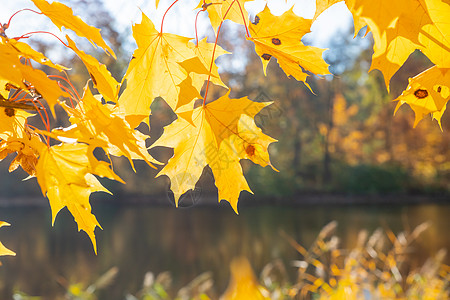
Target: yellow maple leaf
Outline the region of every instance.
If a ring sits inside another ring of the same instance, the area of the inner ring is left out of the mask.
[[[150,106],[154,99],[159,96],[163,98],[174,111],[179,107],[178,102],[180,89],[179,85],[187,78],[188,73],[180,63],[196,56],[189,43],[189,38],[167,33],[161,33],[156,30],[154,25],[146,15],[142,13],[142,22],[133,26],[133,35],[138,46],[133,55],[133,56],[123,80],[126,80],[126,88],[120,97],[118,103],[120,111],[124,112],[131,126],[135,127],[150,114]],[[195,87],[199,92],[203,85],[203,81],[200,86]],[[210,66],[204,66],[206,69]]]
[[[44,148],[41,153],[36,169],[36,176],[39,184],[44,195],[48,197],[52,212],[52,224],[54,224],[56,216],[61,209],[67,207],[70,212],[73,216],[78,225],[78,230],[82,230],[86,232],[91,239],[95,252],[97,253],[96,241],[94,231],[96,226],[101,227],[96,218],[91,212],[91,207],[89,201],[90,194],[98,191],[109,192],[106,188],[105,189],[94,175],[111,179],[123,182],[109,167],[108,163],[97,160],[92,153],[93,148],[85,144],[78,144],[62,144]]]
[[[92,95],[88,85],[86,85],[83,96],[76,108],[64,107],[70,116],[70,122],[73,124],[69,128],[53,130],[51,137],[61,140],[61,137],[70,138],[97,147],[102,147],[106,153],[116,156],[124,156],[128,158],[134,169],[133,159],[141,159],[154,168],[154,164],[160,164],[148,154],[145,141],[149,137],[130,127],[123,115],[118,112],[111,104],[102,104],[101,100]]]
[[[190,44],[195,54],[205,67],[212,66],[210,74],[211,74],[210,81],[216,85],[221,86],[226,88],[227,87],[222,81],[218,72],[218,68],[214,61],[212,62],[214,52],[214,60],[220,56],[229,53],[222,48],[218,45],[214,46],[214,43],[208,43],[206,37],[198,42],[198,45]],[[201,74],[198,72],[191,72],[190,76],[193,82],[193,87],[202,86],[205,80],[207,80],[207,74]]]
[[[450,29],[450,25],[447,20],[450,15],[450,6],[442,0],[409,0],[395,1],[383,0],[377,1],[353,0],[353,6],[349,8],[354,16],[363,19],[373,33],[374,43],[374,51],[371,69],[378,69],[384,74],[386,86],[388,89],[391,78],[403,64],[412,52],[417,49],[422,51],[440,68],[450,68],[450,39],[447,34]]]
[[[164,129],[164,135],[151,147],[162,146],[174,148],[174,155],[157,176],[166,175],[171,179],[171,189],[174,193],[176,205],[182,193],[194,188],[205,166],[210,165],[219,194],[219,200],[226,199],[237,213],[237,204],[240,192],[244,190],[251,192],[243,175],[239,160],[248,159],[263,166],[270,165],[267,149],[268,145],[276,140],[264,134],[255,124],[253,118],[261,109],[270,104],[254,102],[247,98],[229,99],[229,92],[224,96],[203,106],[197,108],[193,111],[192,124],[180,117]]]
[[[450,68],[450,39],[449,35],[450,29],[450,23],[448,22],[450,15],[450,5],[448,1],[436,0],[422,0],[421,4],[427,8],[427,14],[431,21],[430,23],[426,23],[420,28],[419,35],[419,41],[423,48],[422,50],[429,59],[440,68]]]
[[[5,79],[0,76],[0,99],[7,99],[10,92],[8,87],[7,89],[8,80]],[[1,57],[1,53],[0,55]]]
[[[30,57],[25,56],[24,52],[21,52],[20,49],[25,49],[25,47],[21,47],[17,48],[7,40],[2,39],[0,46],[0,65],[2,66],[0,69],[0,78],[11,84],[28,92],[33,97],[40,95],[46,100],[53,114],[54,114],[54,106],[57,104],[59,97],[65,97],[69,96],[66,92],[62,91],[56,82],[48,78],[46,74],[42,71],[34,68],[31,66],[22,64],[19,59],[22,57],[30,58],[32,54],[28,53]],[[44,59],[35,53],[32,53],[34,58],[39,59]],[[55,65],[56,69],[60,68]]]
[[[316,0],[316,8],[315,13],[313,19],[313,23],[317,18],[317,17],[330,7],[336,3],[344,1],[345,0]]]
[[[45,145],[37,134],[31,131],[27,131],[27,134],[20,138],[16,137],[10,137],[6,140],[0,140],[0,161],[4,159],[8,155],[15,152],[17,153],[17,155],[10,164],[9,172],[16,170],[20,165],[25,172],[26,172],[31,176],[36,176],[36,167],[38,160],[39,154]]]
[[[17,155],[10,164],[9,172],[13,172],[19,165],[31,176],[35,176],[35,168],[40,150],[44,145],[39,136],[32,131],[26,126],[27,118],[34,115],[23,110],[10,107],[0,107],[0,161],[10,154],[13,153],[17,153]],[[9,101],[1,100],[0,105],[17,104]]]
[[[216,33],[222,21],[226,20],[230,20],[238,24],[245,25],[249,25],[248,13],[244,7],[245,3],[253,0],[227,0],[219,1],[205,0],[201,0],[196,8],[206,8],[208,13],[211,24],[213,28]]]
[[[52,113],[55,117],[54,105],[58,104],[58,99],[61,97],[69,97],[70,95],[66,92],[61,89],[56,81],[52,80],[47,77],[46,73],[40,70],[27,65],[20,64],[19,67],[22,73],[23,79],[30,83],[27,86],[27,90],[33,97],[41,95],[46,101],[49,106]]]
[[[445,112],[447,104],[445,104],[441,110],[436,112],[433,112],[432,114],[432,118],[435,119],[438,123],[441,130],[442,131],[443,131],[442,127],[441,120],[442,117],[444,112]]]
[[[10,46],[3,44],[3,38],[1,43],[0,41],[0,66],[1,64],[0,73],[0,79],[4,80],[4,82],[14,84],[12,85],[25,89],[27,88],[23,82],[23,78],[22,73],[19,67],[21,64],[19,57],[16,52],[12,52]],[[6,88],[3,84],[2,89]]]
[[[66,38],[68,42],[68,46],[74,51],[83,62],[86,67],[95,86],[99,92],[101,94],[109,101],[117,102],[120,85],[112,76],[104,64],[102,64],[96,59],[92,56],[85,53],[77,48],[75,43],[66,35]]]
[[[406,103],[412,108],[415,114],[415,118],[414,127],[427,115],[431,113],[440,125],[440,118],[445,110],[446,104],[450,98],[450,69],[444,69],[433,66],[416,76],[409,79],[409,84],[405,91],[396,99],[393,101],[399,101],[395,110],[396,113],[400,106]]]
[[[34,115],[23,110],[5,107],[0,107],[0,139],[6,140],[10,137],[21,138],[25,136],[25,126],[28,117],[32,116]]]
[[[29,45],[25,43],[18,41],[14,39],[9,39],[1,36],[3,44],[9,46],[13,55],[13,53],[21,57],[31,59],[41,64],[55,69],[59,71],[68,70],[68,68],[58,64],[53,63],[49,58],[45,57],[42,53],[35,50]]]
[[[355,0],[316,0],[316,9],[315,14],[313,18],[313,22],[326,10],[330,7],[337,3],[341,2],[345,2],[346,5],[349,10],[352,11],[354,10],[354,6]],[[355,13],[354,15],[353,13],[354,30],[354,34],[355,38],[356,36],[361,29],[367,25],[364,20],[364,19],[360,17]],[[369,32],[369,29],[367,27],[365,34],[366,36]]]
[[[272,15],[267,5],[264,10],[255,17],[255,21],[249,27],[251,35],[249,39],[255,43],[255,51],[260,57],[263,64],[264,74],[266,74],[266,68],[272,56],[277,58],[278,63],[287,76],[291,75],[299,81],[303,82],[309,87],[305,81],[308,75],[304,70],[317,74],[329,74],[328,67],[322,57],[324,49],[310,46],[306,46],[301,42],[301,38],[310,31],[312,20],[296,16],[293,12],[292,8],[280,16],[276,16]],[[272,25],[277,23],[277,27]]]
[[[32,0],[35,5],[40,9],[42,13],[48,17],[60,30],[64,27],[71,30],[75,32],[78,36],[87,38],[94,46],[97,45],[105,50],[105,52],[111,55],[115,58],[115,55],[113,51],[105,42],[102,37],[100,33],[100,29],[87,25],[80,17],[74,16],[71,8],[57,1],[49,3],[45,0]]]
[[[9,255],[15,256],[16,254],[12,251],[8,249],[0,242],[0,256]],[[6,226],[10,226],[10,224],[6,222],[2,221],[0,221],[0,227]]]

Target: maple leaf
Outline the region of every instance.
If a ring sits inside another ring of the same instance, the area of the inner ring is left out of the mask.
[[[218,72],[218,68],[216,64],[212,61],[214,52],[214,59],[215,59],[222,55],[230,53],[219,46],[212,43],[208,43],[206,37],[198,42],[198,45],[191,44],[194,52],[197,58],[201,61],[204,66],[212,66],[210,74],[211,74],[210,81],[216,85],[221,86],[227,88],[227,87],[222,81]],[[190,76],[193,82],[193,87],[202,86],[205,80],[207,80],[207,75],[210,73],[204,74],[197,72],[191,72]]]
[[[9,168],[9,172],[13,172],[19,165],[31,176],[35,176],[35,168],[40,150],[44,145],[38,135],[32,131],[26,126],[27,118],[34,115],[23,110],[9,107],[0,107],[0,161],[13,152],[18,154],[11,163]],[[0,100],[0,105],[3,103]]]
[[[206,8],[212,27],[217,34],[217,30],[223,20],[230,20],[238,24],[247,26],[249,22],[248,13],[244,6],[245,2],[251,1],[253,0],[225,0],[216,2],[211,0],[201,0],[196,8]]]
[[[16,254],[12,251],[8,249],[0,242],[0,256],[8,255],[15,256]],[[6,226],[10,226],[10,224],[6,222],[2,221],[0,221],[0,227]]]
[[[319,16],[326,10],[330,7],[337,3],[341,2],[345,2],[346,5],[349,10],[352,11],[354,10],[354,6],[355,0],[316,0],[316,9],[315,14],[313,18],[313,22],[315,22],[318,17]],[[364,19],[360,17],[355,13],[354,15],[353,13],[354,31],[354,37],[357,37],[356,36],[361,29],[367,25],[364,20]],[[369,34],[369,30],[367,27],[366,30],[365,35]]]
[[[26,89],[26,87],[23,81],[23,76],[21,71],[19,67],[21,63],[17,52],[12,52],[10,46],[3,44],[3,38],[1,43],[0,41],[0,66],[1,64],[0,73],[0,79],[4,80],[4,82],[9,83],[21,88]],[[6,85],[2,84],[2,89],[4,89]],[[4,97],[7,97],[8,92]]]
[[[59,71],[68,70],[68,68],[58,64],[53,63],[50,59],[43,55],[42,53],[35,50],[32,47],[25,43],[18,41],[14,39],[9,39],[1,36],[3,44],[10,47],[11,54],[16,55],[20,58],[22,57],[34,60],[40,64],[50,67]]]
[[[372,31],[374,40],[374,51],[371,69],[379,69],[384,74],[386,86],[388,89],[391,78],[403,64],[411,53],[417,49],[423,51],[439,68],[450,68],[450,40],[446,34],[450,29],[450,25],[447,20],[450,13],[450,6],[442,0],[409,0],[395,1],[383,0],[379,1],[353,0],[353,6],[349,8],[355,17],[362,18]]]
[[[308,83],[305,82],[308,75],[304,70],[317,74],[329,74],[328,67],[322,57],[324,49],[304,45],[301,41],[301,37],[310,31],[312,20],[306,19],[296,16],[293,12],[292,8],[280,16],[276,16],[272,15],[267,5],[264,10],[255,17],[255,21],[249,27],[251,35],[248,39],[255,43],[255,51],[260,57],[263,64],[264,75],[266,72],[266,68],[272,56],[277,58],[278,63],[287,76],[291,75],[299,81],[303,82],[310,88]],[[273,24],[279,24],[274,27]]]
[[[39,184],[44,195],[48,197],[52,212],[52,224],[54,224],[56,216],[62,208],[67,207],[70,212],[73,216],[78,225],[78,229],[86,232],[91,240],[96,254],[97,252],[96,242],[94,231],[96,226],[101,227],[96,218],[91,212],[91,207],[89,201],[90,194],[98,191],[109,192],[106,188],[105,189],[94,175],[115,180],[124,183],[109,167],[109,163],[97,160],[92,153],[93,148],[85,144],[76,143],[78,144],[62,144],[43,148],[36,169],[36,176]]]
[[[316,8],[314,16],[312,20],[315,21],[319,15],[320,15],[326,10],[333,5],[339,2],[345,1],[343,0],[316,0]]]
[[[11,89],[7,88],[8,82],[9,81],[1,77],[1,74],[0,76],[0,100],[3,100],[8,98],[10,91],[10,90]],[[0,55],[1,57],[1,53]]]
[[[143,134],[136,130],[132,129],[122,114],[120,114],[114,106],[109,104],[102,104],[101,100],[97,97],[93,96],[87,84],[83,96],[75,109],[65,106],[64,107],[70,116],[70,122],[73,124],[69,128],[53,130],[51,137],[61,140],[61,137],[70,138],[97,147],[102,147],[106,153],[116,156],[124,156],[128,158],[131,165],[134,169],[133,159],[141,159],[154,168],[154,164],[159,164],[156,160],[151,157],[147,151],[145,140],[150,137]]]
[[[101,64],[98,60],[82,51],[77,48],[75,43],[66,35],[66,38],[68,42],[68,46],[74,51],[83,62],[86,67],[95,86],[100,93],[109,101],[117,102],[120,85],[112,76],[104,64]]]
[[[20,61],[20,57],[24,57],[24,53],[20,51],[5,39],[2,39],[0,46],[0,64],[3,66],[0,69],[0,78],[4,79],[5,81],[25,90],[33,97],[40,95],[46,100],[53,114],[54,114],[54,107],[58,102],[59,97],[68,97],[69,95],[65,92],[61,90],[56,82],[48,78],[46,74],[42,71],[34,68],[31,66],[22,64]],[[37,54],[34,54],[34,58],[38,59]]]
[[[20,165],[25,172],[26,172],[31,176],[36,176],[36,167],[38,160],[39,154],[45,145],[37,134],[31,131],[28,131],[28,135],[20,138],[15,137],[11,137],[6,140],[0,140],[0,161],[4,159],[8,155],[15,152],[17,155],[10,164],[9,172],[16,170]]]
[[[260,103],[251,101],[246,97],[238,99],[229,99],[229,93],[212,102],[195,109],[192,114],[192,124],[180,117],[164,129],[164,134],[152,147],[162,146],[174,148],[174,155],[157,176],[166,175],[171,179],[171,189],[174,193],[175,201],[177,205],[180,196],[190,189],[194,188],[205,166],[210,165],[219,194],[219,200],[226,199],[237,213],[237,204],[240,192],[244,190],[251,192],[243,175],[239,160],[247,158],[263,166],[270,165],[267,146],[275,140],[262,133],[260,129],[256,127],[253,118],[259,111],[271,103]]]
[[[49,3],[45,0],[32,0],[35,5],[40,9],[42,13],[48,17],[60,30],[64,27],[71,30],[75,32],[78,36],[87,38],[94,46],[97,45],[105,50],[106,53],[113,56],[114,58],[116,57],[113,51],[105,42],[102,37],[100,33],[100,29],[87,25],[80,17],[74,16],[71,8],[59,2],[55,2]]]
[[[25,133],[25,126],[28,117],[32,116],[34,115],[23,110],[5,107],[0,107],[0,139],[7,139],[11,137],[21,138],[25,136],[24,131]]]
[[[433,66],[416,76],[409,79],[409,84],[405,91],[396,99],[393,101],[399,101],[395,110],[396,113],[400,106],[406,103],[412,108],[415,114],[415,118],[414,127],[427,115],[431,113],[440,125],[440,118],[445,110],[446,104],[450,98],[450,69],[444,69]]]
[[[61,89],[56,81],[50,79],[43,71],[39,70],[27,65],[21,64],[18,66],[22,73],[23,78],[28,82],[27,87],[27,91],[34,97],[38,97],[42,96],[46,101],[49,106],[52,113],[55,116],[54,106],[59,103],[58,102],[59,97],[70,97],[70,95],[66,92]]]
[[[180,87],[178,86],[187,78],[188,73],[180,63],[196,56],[189,44],[189,38],[173,34],[158,32],[149,18],[144,14],[142,14],[142,22],[133,26],[133,35],[138,46],[133,55],[123,81],[126,80],[127,84],[126,88],[120,97],[118,104],[121,111],[125,113],[130,124],[133,127],[137,126],[143,119],[148,117],[150,113],[150,106],[154,99],[159,96],[163,98],[174,111],[178,108],[178,103]],[[200,92],[201,86],[196,87]]]
[[[432,118],[436,120],[437,121],[439,126],[441,130],[442,131],[443,131],[441,121],[442,116],[446,109],[447,103],[446,103],[440,111],[434,112],[432,114]]]

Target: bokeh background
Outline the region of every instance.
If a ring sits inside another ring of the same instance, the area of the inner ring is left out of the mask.
[[[376,70],[369,73],[372,51],[372,36],[354,35],[351,16],[342,3],[333,6],[320,17],[302,41],[307,44],[329,49],[323,53],[333,75],[308,80],[314,94],[303,84],[287,77],[274,60],[269,64],[266,77],[251,43],[245,40],[243,28],[227,22],[219,39],[220,46],[233,53],[217,60],[222,80],[231,88],[233,97],[247,96],[254,101],[274,101],[255,118],[265,133],[279,140],[269,148],[272,163],[280,172],[241,161],[254,195],[242,193],[237,217],[227,203],[218,203],[211,172],[207,167],[195,190],[183,196],[178,209],[174,207],[168,179],[164,177],[154,178],[157,172],[143,163],[136,162],[136,174],[125,159],[114,159],[114,170],[126,181],[126,185],[103,180],[114,196],[94,194],[91,203],[104,231],[97,230],[99,254],[94,256],[87,236],[78,232],[72,218],[65,210],[59,215],[52,229],[49,204],[41,194],[35,179],[21,181],[27,175],[19,170],[8,174],[9,157],[0,163],[0,219],[12,224],[12,228],[2,229],[1,240],[18,255],[4,258],[0,270],[0,298],[9,300],[16,291],[52,298],[63,295],[74,282],[86,287],[110,268],[117,267],[118,272],[113,285],[100,293],[108,299],[124,299],[125,295],[139,292],[146,272],[171,271],[174,288],[181,288],[202,272],[211,271],[218,295],[225,290],[230,274],[228,267],[233,257],[241,255],[248,257],[257,274],[268,263],[280,258],[286,266],[288,276],[295,277],[296,268],[290,263],[300,256],[283,236],[288,235],[304,246],[311,244],[323,226],[335,219],[338,223],[336,233],[341,239],[341,247],[354,247],[360,230],[372,232],[377,228],[398,233],[428,221],[430,226],[415,242],[410,259],[417,267],[440,249],[449,249],[450,175],[450,118],[447,110],[442,119],[442,132],[436,122],[427,117],[413,129],[414,113],[404,105],[394,117],[395,98],[406,88],[409,79],[432,65],[420,51],[414,52],[392,80],[388,94],[381,73]],[[116,79],[120,81],[136,46],[132,38],[131,25],[140,22],[140,11],[145,12],[157,25],[170,3],[163,0],[156,11],[154,1],[136,0],[67,0],[62,2],[68,5],[89,24],[98,27],[119,58],[114,60],[81,40],[81,45],[106,65]],[[70,80],[80,92],[89,75],[80,61],[54,38],[36,33],[27,41],[53,61],[71,67]],[[194,37],[195,1],[178,3],[166,18],[166,31]],[[43,29],[61,35],[44,17],[27,12],[20,12],[13,19],[7,36],[12,37]],[[163,127],[175,119],[163,102],[157,99],[152,107],[151,128],[140,128],[150,135],[149,145],[161,135]],[[311,18],[314,14],[314,1],[269,1],[270,8],[279,14],[295,4],[294,11],[301,16]],[[31,1],[19,0],[2,3],[0,21],[5,24],[11,15],[22,8],[35,8]],[[201,14],[198,25],[200,38],[206,36],[212,41],[213,32],[205,14]],[[150,153],[163,162],[173,154],[169,149],[155,149]],[[263,0],[245,4],[252,16],[263,9]],[[53,123],[57,126],[67,126],[67,118],[61,113]],[[218,98],[224,91],[216,88],[212,93]]]

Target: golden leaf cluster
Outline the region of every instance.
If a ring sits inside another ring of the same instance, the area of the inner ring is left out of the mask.
[[[450,4],[444,0],[409,0],[395,1],[383,0],[377,1],[357,0],[344,0],[353,16],[356,31],[367,25],[367,29],[372,33],[374,43],[371,69],[378,69],[383,73],[386,86],[389,90],[390,80],[415,50],[419,50],[429,58],[435,65],[411,79],[407,88],[397,99],[398,103],[396,110],[403,104],[408,104],[415,113],[414,127],[427,115],[431,115],[441,126],[441,118],[446,108],[446,104],[450,97],[450,78],[447,74],[450,64],[450,24],[448,20],[450,13]],[[332,5],[338,2],[344,1],[316,0],[316,4],[319,9],[315,17]]]

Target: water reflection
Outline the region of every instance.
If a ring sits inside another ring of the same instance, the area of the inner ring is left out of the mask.
[[[98,205],[93,208],[105,231],[97,230],[99,256],[94,256],[88,236],[78,232],[72,218],[67,212],[61,212],[57,219],[55,229],[50,226],[50,210],[43,208],[21,209],[1,209],[0,218],[14,225],[1,231],[1,238],[5,245],[16,252],[18,256],[2,258],[3,265],[0,269],[0,299],[10,299],[15,288],[32,295],[43,295],[47,298],[61,296],[67,283],[82,282],[87,285],[113,266],[119,267],[119,273],[114,283],[101,298],[122,299],[127,292],[134,293],[140,289],[146,271],[157,273],[168,271],[172,272],[175,288],[187,283],[202,272],[211,271],[219,294],[225,290],[229,277],[229,265],[233,257],[243,255],[247,257],[258,275],[265,264],[279,257],[287,266],[291,260],[298,259],[299,255],[279,233],[281,229],[301,244],[307,246],[313,242],[322,227],[334,219],[338,222],[337,234],[342,240],[341,247],[355,246],[358,232],[362,229],[372,231],[379,227],[389,228],[396,233],[409,227],[413,228],[424,221],[431,220],[432,226],[417,240],[417,263],[423,263],[424,259],[441,248],[450,248],[450,238],[448,234],[450,205],[384,206],[329,206],[325,207],[311,206],[300,207],[266,206],[241,207],[239,217],[228,207],[196,207],[188,209],[178,209],[167,207]],[[293,278],[295,269],[290,270]]]

